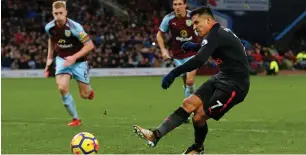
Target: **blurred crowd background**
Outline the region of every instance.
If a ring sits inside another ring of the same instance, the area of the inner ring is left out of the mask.
[[[145,67],[172,67],[174,63],[170,60],[166,61],[162,60],[160,50],[156,42],[156,34],[159,28],[160,23],[164,16],[171,11],[171,0],[160,1],[148,0],[114,0],[110,1],[88,0],[68,0],[68,17],[82,24],[85,30],[90,36],[96,46],[95,50],[91,52],[88,58],[91,68],[122,68]],[[47,52],[47,35],[44,30],[44,26],[53,19],[51,12],[52,1],[38,0],[1,0],[1,7],[2,11],[1,30],[1,69],[42,69],[45,67]],[[288,41],[279,43],[281,45],[288,44],[288,46],[278,46],[277,42],[272,40],[281,30],[274,30],[273,24],[274,16],[274,12],[269,12],[251,11],[251,13],[223,10],[219,11],[233,18],[233,26],[232,30],[242,39],[245,46],[250,64],[250,72],[256,74],[264,71],[270,68],[271,62],[276,62],[280,69],[287,69],[291,70],[300,69],[306,69],[306,41],[305,39],[306,33],[305,23],[300,24],[294,31]],[[298,11],[292,18],[286,20],[291,22],[283,23],[282,29],[294,21],[303,11]],[[190,0],[191,4],[205,5],[212,1],[200,0]],[[215,68],[216,66],[213,60],[209,60],[205,67]],[[267,17],[263,13],[268,13],[268,19],[258,20],[257,18]],[[271,4],[272,8],[277,11],[278,6],[274,7],[272,2]],[[263,27],[263,31],[255,29],[257,27]],[[280,19],[275,23],[281,23]],[[282,15],[281,19],[287,17]],[[251,23],[253,27],[248,26]],[[171,38],[169,35],[167,41]],[[306,3],[302,1],[299,3]],[[295,5],[302,5],[298,3]],[[254,23],[246,22],[250,21]]]

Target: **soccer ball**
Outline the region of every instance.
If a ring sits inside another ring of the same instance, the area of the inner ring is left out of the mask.
[[[97,140],[94,136],[93,134],[86,132],[81,132],[77,134],[73,137],[73,138],[70,144],[70,148],[72,153],[75,154],[95,154],[97,153],[99,149],[99,145]]]

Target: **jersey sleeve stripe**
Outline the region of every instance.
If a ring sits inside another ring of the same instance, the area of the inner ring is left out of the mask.
[[[172,13],[169,14],[164,17],[160,25],[159,30],[161,30],[162,32],[166,32],[169,30],[169,26],[170,22],[169,24],[170,20],[171,20],[176,17],[175,16],[174,12],[173,11]]]
[[[55,20],[52,20],[52,21],[48,23],[45,27],[45,30],[49,37],[51,36],[50,31],[51,28],[55,26]]]
[[[81,40],[82,43],[86,43],[86,42],[90,41],[90,39],[88,35]]]

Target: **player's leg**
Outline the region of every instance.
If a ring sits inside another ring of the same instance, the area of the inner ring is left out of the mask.
[[[226,112],[228,112],[232,107],[241,102],[242,102],[246,94],[238,90],[231,87],[226,86],[221,88],[217,87],[214,90],[212,95],[210,89],[206,89],[205,88],[206,92],[199,89],[195,92],[196,95],[200,97],[203,102],[203,107],[200,107],[195,113],[193,121],[194,129],[195,143],[190,146],[185,152],[184,154],[188,154],[203,153],[204,151],[204,143],[206,136],[208,132],[207,119],[212,118],[218,120],[224,116]]]
[[[194,135],[194,144],[193,144],[188,148],[186,150],[183,154],[203,154],[204,152],[204,142],[208,132],[208,128],[207,121],[209,118],[205,113],[203,108],[201,105],[194,113],[193,119]]]
[[[91,101],[94,97],[94,92],[89,83],[90,83],[90,79],[88,71],[88,63],[86,62],[76,62],[72,67],[73,77],[77,80],[80,96],[85,99],[90,99]]]
[[[183,85],[184,89],[185,98],[189,97],[191,95],[187,95],[187,93],[186,88],[187,90],[186,84],[187,74],[183,74],[185,75],[182,75],[183,84],[185,85]],[[189,120],[193,120],[192,119],[193,114],[191,114],[189,118],[188,116],[188,118],[185,122],[185,123],[189,123],[191,121]]]
[[[143,128],[137,125],[133,126],[135,131],[138,135],[146,140],[148,145],[151,147],[155,147],[158,141],[164,136],[171,131],[177,127],[178,127],[186,121],[192,112],[196,111],[199,107],[202,107],[202,102],[199,97],[195,96],[196,95],[191,95],[191,96],[185,99],[181,107],[180,107],[176,110],[168,117],[162,122],[158,128],[152,131]]]
[[[199,108],[203,108],[203,101],[206,102],[204,101],[210,100],[211,97],[214,92],[215,89],[213,80],[209,80],[203,84],[195,93],[196,95],[193,94],[189,96],[189,97],[185,99],[181,107],[180,107],[173,113],[163,121],[161,125],[156,129],[153,131],[148,130],[136,125],[134,127],[135,130],[138,135],[146,140],[148,145],[151,147],[157,146],[156,145],[160,138],[164,136],[169,132],[182,124],[189,117],[192,112],[197,112]],[[205,98],[199,97],[205,94]]]
[[[187,75],[185,73],[179,76],[183,77],[182,78],[184,85],[183,86],[184,90],[184,94],[186,98],[189,96],[186,96],[186,83]],[[184,59],[173,59],[176,67],[177,67],[183,64],[184,63]]]
[[[209,102],[214,94],[216,87],[215,89],[215,84],[214,80],[210,79],[198,88],[194,94],[195,95],[200,99],[203,106],[202,106],[199,107],[194,113],[193,119],[194,133],[194,144],[193,144],[183,153],[186,154],[199,154],[203,153],[204,149],[204,143],[206,136],[208,133],[208,128],[207,121],[209,118],[205,113],[204,108],[202,107],[208,102]]]
[[[195,89],[195,79],[194,81],[196,74],[196,70],[190,72],[188,72],[185,74],[184,79],[184,88],[185,98],[187,98],[192,94],[194,93]],[[185,63],[193,57],[192,55],[191,57],[190,57],[183,59],[182,59],[181,63],[183,64]],[[193,112],[187,120],[186,123],[189,123],[192,118],[194,114]]]
[[[81,82],[82,81],[77,81],[80,95],[83,99],[87,99],[92,100],[94,97],[94,91],[89,84]]]
[[[57,75],[56,76],[56,81],[58,88],[59,91],[61,95],[64,106],[68,112],[73,118],[74,119],[79,119],[78,114],[76,110],[75,103],[70,93],[69,92],[69,83],[71,76],[70,74],[59,74]]]
[[[185,88],[185,96],[188,97],[195,92],[195,78],[197,70],[196,70],[186,73]]]
[[[193,92],[194,94],[195,88],[195,84],[194,80],[196,75],[196,70],[194,70],[194,71],[186,73],[181,75],[184,85],[184,90],[185,98],[189,97]],[[174,59],[175,66],[179,66],[183,64],[188,61],[188,60],[192,58],[193,57],[187,57],[189,58],[179,59]]]
[[[186,98],[190,96],[190,95],[194,93],[195,89],[195,79],[194,81],[196,74],[196,70],[190,72],[188,72],[185,74],[183,75],[185,75],[183,79],[184,81],[184,89],[185,87],[184,91],[185,95]],[[192,58],[194,57],[192,55],[191,57],[185,58],[180,60],[180,65],[184,64],[185,63]]]
[[[195,88],[195,84],[194,79],[196,74],[196,70],[194,70],[194,71],[186,73],[181,75],[184,85],[184,92],[185,98],[188,98],[193,92],[194,94]],[[188,60],[192,58],[193,57],[187,57],[189,58],[181,59],[174,59],[175,65],[178,66],[182,65],[183,64],[188,61]],[[190,122],[190,121],[192,117],[192,115],[184,122],[186,123]]]
[[[64,67],[63,65],[65,60],[59,57],[57,57],[56,60],[56,81],[58,88],[59,91],[61,95],[64,106],[68,112],[73,118],[72,122],[71,122],[67,125],[72,126],[76,126],[81,124],[76,108],[76,106],[72,96],[69,92],[69,84],[71,77],[71,73],[72,75],[71,69],[68,67]]]
[[[77,111],[76,106],[74,100],[72,96],[69,92],[69,83],[71,76],[70,74],[59,74],[57,75],[56,76],[56,80],[58,87],[58,89],[60,92],[64,106],[68,112],[73,118],[72,122],[71,122],[67,125],[72,126],[76,126],[81,124]]]
[[[185,96],[186,98],[190,96],[190,95],[194,93],[195,89],[195,79],[194,81],[196,74],[197,70],[193,70],[195,71],[187,72],[186,74],[184,83],[185,91]],[[190,121],[193,116],[193,112],[191,116],[190,114],[190,117],[186,120],[189,120],[186,122],[190,122]]]

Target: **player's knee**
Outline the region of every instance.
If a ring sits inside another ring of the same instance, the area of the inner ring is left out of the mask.
[[[194,79],[188,78],[186,80],[186,85],[189,86],[193,86],[194,84]]]
[[[205,113],[204,109],[202,108],[204,107],[198,107],[198,109],[194,112],[193,123],[194,124],[198,126],[204,126],[206,122],[209,118]]]
[[[194,114],[194,118],[197,120],[201,120],[203,117],[204,119],[205,113],[197,112]]]
[[[86,99],[87,99],[89,95],[90,94],[84,91],[80,92],[80,94],[81,98]]]
[[[204,125],[206,121],[205,116],[205,114],[196,112],[194,115],[193,120],[194,124],[199,125],[197,126],[201,126]]]
[[[195,124],[197,126],[204,126],[206,122],[206,120],[200,117],[195,117],[194,115],[193,120],[193,124]]]
[[[58,90],[59,90],[61,94],[65,94],[68,93],[68,86],[63,84],[58,84]]]
[[[185,99],[184,98],[183,104],[184,105],[182,105],[185,110],[187,110],[187,112],[194,112],[195,111],[197,107],[193,100],[189,97]]]

